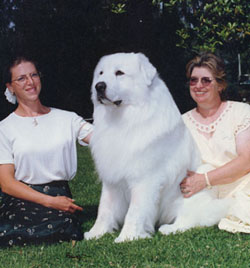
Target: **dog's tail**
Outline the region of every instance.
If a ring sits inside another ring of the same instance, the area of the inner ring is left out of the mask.
[[[203,226],[211,226],[219,223],[219,221],[227,215],[229,208],[233,202],[231,198],[227,198],[223,199],[214,198],[214,193],[211,193],[212,190],[205,190],[202,192],[197,194],[197,197],[200,195],[199,198],[200,201],[195,202],[195,200],[192,201],[196,203],[195,207],[196,205],[195,211],[199,219],[199,221],[198,225]],[[209,192],[205,191],[210,191],[210,194]],[[194,200],[195,198],[196,196],[194,196]]]

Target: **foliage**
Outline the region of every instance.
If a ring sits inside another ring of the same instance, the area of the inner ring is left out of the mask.
[[[112,241],[118,236],[118,232],[104,236],[100,240],[84,241],[77,242],[75,246],[67,242],[49,245],[44,244],[35,246],[15,247],[7,249],[1,249],[0,254],[1,261],[0,268],[4,268],[8,267],[15,268],[53,268],[58,267],[62,268],[93,267],[139,268],[143,267],[148,268],[179,268],[218,267],[222,268],[233,267],[249,267],[250,242],[250,238],[249,234],[233,234],[221,231],[216,227],[210,227],[208,228],[195,228],[184,233],[179,233],[175,235],[164,236],[156,232],[152,238],[120,244],[116,244]],[[78,204],[84,207],[84,213],[85,221],[83,227],[84,232],[90,229],[95,221],[99,199],[101,185],[97,179],[97,175],[94,170],[94,166],[88,149],[82,147],[78,149],[78,171],[77,175],[71,183],[71,188],[75,199]]]
[[[157,8],[153,6],[151,0],[101,0],[74,0],[70,1],[66,0],[3,0],[0,6],[0,73],[12,52],[25,50],[34,57],[40,65],[43,76],[41,98],[44,105],[74,111],[86,118],[91,118],[93,109],[90,94],[93,71],[101,56],[117,52],[140,52],[145,53],[156,67],[164,80],[170,88],[182,112],[190,108],[189,99],[184,96],[184,68],[186,61],[180,48],[175,47],[177,37],[175,33],[179,24],[175,13],[160,15]],[[5,100],[2,93],[0,93],[0,121],[15,108]],[[0,82],[1,90],[6,89],[0,75]]]
[[[249,63],[249,50],[247,25],[249,25],[249,9],[246,5],[246,0],[242,1],[242,9],[235,15],[238,20],[234,20],[231,12],[228,16],[229,25],[232,29],[225,42],[224,39],[227,33],[220,30],[224,22],[224,12],[219,18],[212,9],[216,8],[214,1],[202,1],[194,0],[190,1],[174,0],[167,1],[151,0],[53,0],[2,0],[0,4],[0,71],[1,73],[11,53],[25,50],[34,57],[40,65],[43,76],[41,98],[44,105],[74,111],[86,118],[91,118],[93,109],[90,94],[93,70],[101,56],[117,52],[141,52],[147,55],[169,88],[182,113],[194,107],[185,84],[185,65],[192,56],[194,50],[198,51],[201,46],[211,46],[223,52],[223,57],[229,62],[230,78],[233,82],[237,77],[237,53],[241,51],[243,65],[242,70],[250,69]],[[0,75],[0,108],[0,120],[7,116],[15,107],[5,101],[3,94],[5,87]],[[206,11],[203,15],[204,19],[203,26],[199,28],[199,14],[201,17],[204,3],[206,3]],[[239,27],[233,30],[240,19],[244,31],[242,35],[237,36]],[[214,27],[214,22],[222,36],[217,38],[217,34],[213,34],[209,27]],[[207,17],[211,12],[211,25],[207,23]],[[231,0],[229,7],[236,3],[240,0]],[[248,23],[244,23],[244,18]]]
[[[176,31],[180,38],[179,46],[196,51],[205,50],[209,50],[213,52],[217,50],[228,50],[239,53],[248,50],[250,54],[249,42],[250,38],[250,6],[248,0],[209,0],[205,1],[195,0],[179,0],[161,1],[153,0],[154,4],[159,4],[159,2],[164,2],[165,8],[178,11],[179,16],[184,26]]]
[[[122,0],[124,1],[119,1],[118,4],[116,0],[116,2],[112,2],[111,5],[111,12],[118,14],[125,13],[126,11],[126,4],[127,0]]]

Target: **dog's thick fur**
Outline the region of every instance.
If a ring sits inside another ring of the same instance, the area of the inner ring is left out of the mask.
[[[86,239],[97,238],[122,226],[121,232],[116,242],[148,237],[154,232],[155,226],[159,225],[162,233],[167,234],[178,230],[182,231],[194,226],[215,224],[224,214],[224,207],[216,211],[213,207],[210,214],[200,204],[204,203],[206,207],[213,197],[205,191],[187,200],[185,205],[180,190],[179,184],[186,175],[187,170],[195,171],[200,163],[200,157],[191,135],[183,123],[181,115],[166,86],[159,77],[155,68],[143,54],[127,53],[118,53],[101,58],[95,70],[92,88],[92,100],[94,104],[94,131],[90,142],[92,154],[102,183],[102,191],[97,219],[91,230],[84,235]],[[199,207],[195,205],[199,202]],[[167,225],[174,222],[175,224]]]

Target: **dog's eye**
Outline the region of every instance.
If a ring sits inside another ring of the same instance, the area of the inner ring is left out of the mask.
[[[119,69],[118,71],[116,71],[115,75],[118,76],[124,75],[124,72],[120,71]]]
[[[103,73],[103,71],[99,71],[101,72],[98,74],[102,75]]]

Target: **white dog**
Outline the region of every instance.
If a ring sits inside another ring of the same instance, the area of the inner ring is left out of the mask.
[[[91,230],[84,235],[86,239],[98,238],[123,226],[120,235],[114,242],[130,240],[149,237],[154,231],[156,225],[160,226],[160,232],[167,234],[178,230],[183,231],[188,228],[200,225],[214,225],[224,214],[224,207],[209,205],[212,209],[208,209],[201,205],[203,201],[206,207],[213,197],[205,191],[190,198],[185,203],[181,194],[179,185],[185,176],[188,170],[195,171],[200,163],[200,158],[195,145],[165,84],[159,77],[155,68],[143,54],[127,53],[118,53],[101,58],[95,70],[92,88],[92,98],[94,105],[94,123],[95,127],[91,141],[91,149],[99,176],[102,182],[102,191],[97,219]],[[174,222],[175,224],[167,225]]]

